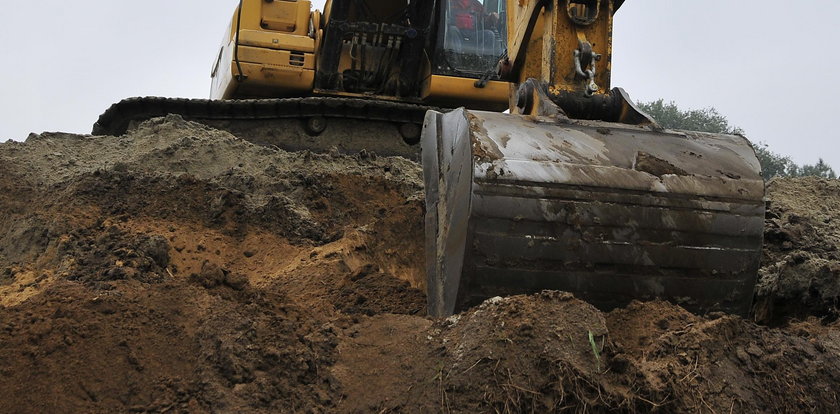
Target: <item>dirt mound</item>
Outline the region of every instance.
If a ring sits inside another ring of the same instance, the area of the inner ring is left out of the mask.
[[[0,143],[0,412],[543,412],[685,412],[830,411],[838,404],[840,329],[826,317],[836,311],[836,279],[832,275],[837,249],[837,185],[831,181],[774,181],[757,315],[778,325],[775,329],[727,316],[698,317],[666,302],[639,303],[605,314],[563,292],[492,299],[466,313],[442,321],[425,318],[422,177],[419,165],[401,158],[294,153],[254,145],[228,134],[172,116],[148,121],[121,138],[52,133],[32,136],[24,143]],[[806,320],[785,323],[790,315]]]
[[[492,299],[466,313],[433,323],[411,318],[385,315],[367,319],[345,330],[334,372],[345,387],[341,408],[346,412],[823,412],[830,412],[836,401],[836,387],[840,384],[839,331],[806,321],[789,330],[769,329],[730,315],[712,319],[692,315],[676,305],[662,302],[636,303],[606,314],[564,292],[545,292],[539,295]]]
[[[771,180],[768,186],[768,197],[771,203],[767,214],[763,263],[757,290],[756,317],[759,321],[778,322],[790,317],[816,316],[831,321],[840,317],[840,181],[809,177],[805,178]]]
[[[453,360],[447,367],[453,373],[451,401],[456,401],[459,394],[482,399],[460,404],[468,411],[483,409],[488,406],[498,412],[532,412],[569,411],[580,412],[649,411],[657,409],[674,412],[777,412],[818,411],[836,403],[835,387],[840,379],[840,364],[819,339],[814,341],[763,328],[736,317],[728,316],[713,320],[692,316],[677,306],[665,303],[634,304],[606,315],[567,294],[551,292],[531,297],[497,299],[454,321],[449,329],[447,350]]]
[[[633,372],[638,390],[652,404],[647,408],[666,407],[666,411],[693,412],[825,412],[837,401],[836,389],[840,376],[836,350],[836,336],[805,336],[798,332],[769,329],[729,315],[711,319],[690,315],[680,308],[666,303],[636,304],[624,310],[617,310],[608,315],[611,339],[615,340],[612,357],[622,367],[629,361],[627,373]],[[646,330],[643,325],[652,320],[656,322]],[[622,379],[623,384],[634,385]]]
[[[442,323],[441,330],[444,357],[447,363],[441,371],[445,385],[445,404],[470,412],[490,409],[497,412],[545,412],[563,409],[581,410],[586,406],[618,407],[624,405],[629,395],[602,382],[598,377],[608,362],[602,355],[606,344],[608,331],[604,315],[593,307],[576,299],[569,293],[548,292],[532,297],[495,298],[487,301],[467,314],[450,318]]]
[[[33,135],[25,142],[0,145],[0,315],[0,366],[0,411],[61,412],[228,412],[327,411],[336,404],[339,388],[330,371],[339,339],[334,324],[354,314],[397,313],[424,314],[425,301],[418,274],[423,252],[407,250],[406,246],[422,246],[422,192],[419,166],[403,159],[292,153],[252,145],[230,135],[173,117],[152,120],[125,137],[97,137],[56,134]],[[382,234],[399,234],[400,240],[382,240]],[[397,229],[389,228],[396,222],[408,223]]]

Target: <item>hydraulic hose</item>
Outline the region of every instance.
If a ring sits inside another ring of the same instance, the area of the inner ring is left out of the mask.
[[[247,77],[243,73],[238,55],[240,40],[239,42],[240,35],[241,21],[243,2],[243,0],[239,0],[239,6],[237,16],[236,33],[235,37],[234,56],[234,60],[237,67],[238,73],[235,77],[237,81],[244,81]]]

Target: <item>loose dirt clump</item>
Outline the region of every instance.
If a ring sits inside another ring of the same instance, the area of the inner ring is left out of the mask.
[[[296,153],[258,146],[229,134],[170,115],[141,124],[120,138],[50,133],[30,136],[25,143],[0,143],[0,412],[108,413],[115,412],[228,413],[311,412],[833,412],[840,387],[840,325],[834,319],[837,303],[838,187],[835,181],[772,181],[766,247],[755,317],[773,327],[726,315],[697,316],[666,302],[635,303],[607,314],[561,291],[490,300],[460,315],[438,321],[425,316],[425,298],[422,170],[419,165],[403,158]]]
[[[775,179],[768,184],[769,209],[767,213],[763,264],[757,289],[756,318],[761,321],[777,323],[791,317],[803,318],[814,316],[832,321],[840,317],[840,181],[809,177],[792,179]]]
[[[690,314],[675,305],[659,302],[631,304],[628,308],[613,311],[607,317],[611,338],[614,342],[611,356],[622,368],[616,372],[634,372],[636,392],[655,397],[648,408],[660,407],[674,412],[821,412],[837,401],[836,386],[840,380],[840,368],[836,352],[828,350],[823,342],[836,343],[833,338],[823,338],[815,341],[790,332],[763,327],[737,317],[704,318]]]
[[[592,306],[576,299],[569,293],[546,292],[534,297],[492,298],[466,314],[449,318],[441,324],[441,354],[446,363],[439,372],[443,394],[442,408],[456,406],[460,411],[471,412],[488,410],[498,412],[548,412],[561,410],[584,411],[586,407],[627,408],[634,406],[631,393],[600,380],[600,373],[606,370],[608,361],[605,354],[608,331],[604,315]]]
[[[426,297],[420,290],[412,288],[409,283],[380,272],[372,265],[367,265],[344,280],[338,285],[338,290],[335,294],[335,307],[346,314],[363,314],[368,316],[385,313],[396,314],[425,315],[426,309]]]
[[[148,283],[158,283],[166,280],[170,258],[170,246],[167,240],[159,235],[129,234],[115,226],[101,227],[94,229],[80,229],[64,236],[58,245],[58,254],[66,259],[64,271],[67,279],[80,281],[91,284],[100,289],[108,289],[113,286],[108,283],[118,280],[133,279]]]

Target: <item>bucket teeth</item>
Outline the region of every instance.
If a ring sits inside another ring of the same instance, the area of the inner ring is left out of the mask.
[[[713,311],[746,314],[750,308],[761,253],[764,213],[764,184],[753,148],[744,137],[673,131],[657,131],[650,128],[598,122],[574,122],[560,125],[554,119],[459,110],[446,114],[428,112],[422,142],[427,201],[426,242],[430,314],[440,317],[456,313],[489,297],[538,292],[545,289],[569,291],[605,310],[624,305],[633,300],[668,299],[698,313]]]

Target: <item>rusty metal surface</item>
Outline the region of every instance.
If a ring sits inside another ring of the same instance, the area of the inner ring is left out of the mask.
[[[444,115],[429,112],[422,142],[427,188],[427,258],[430,292],[430,314],[442,316],[457,312],[488,297],[555,289],[570,291],[606,310],[636,299],[666,298],[699,313],[719,310],[744,315],[750,308],[762,243],[764,208],[764,184],[754,152],[744,137],[673,131],[657,131],[648,127],[585,121],[573,121],[460,110]]]

